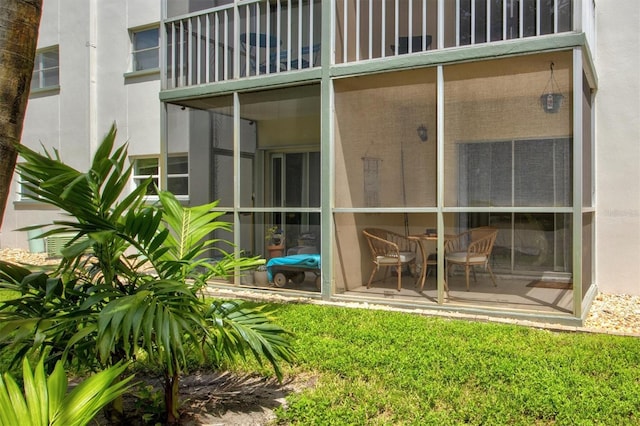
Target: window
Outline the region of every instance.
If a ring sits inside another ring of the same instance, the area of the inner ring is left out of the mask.
[[[18,188],[16,201],[25,202],[34,202],[41,197],[31,190],[23,183],[22,179],[18,178]]]
[[[470,206],[562,207],[571,205],[571,139],[567,138],[560,139],[518,140],[510,141],[460,144],[459,195],[461,205]]]
[[[132,160],[134,163],[133,180],[136,187],[142,184],[145,179],[152,176],[152,183],[147,188],[146,196],[157,196],[156,187],[159,187],[159,159],[154,157],[155,158],[140,158]]]
[[[160,68],[159,67],[159,28],[147,28],[147,29],[131,31],[132,45],[132,70],[133,72]]]
[[[169,156],[167,164],[167,190],[177,196],[188,196],[189,177],[188,172],[188,158],[185,154],[184,156]]]
[[[167,190],[171,192],[179,198],[183,198],[188,196],[189,181],[188,166],[188,157],[185,155],[173,155],[168,158],[167,165]],[[134,165],[133,180],[135,186],[139,186],[146,178],[151,177],[153,185],[148,186],[146,196],[157,196],[156,188],[159,184],[160,170],[158,157],[147,157],[145,158],[136,158],[132,160]]]
[[[59,87],[59,51],[57,45],[56,47],[44,49],[36,53],[34,64],[34,69],[31,84],[31,90]]]

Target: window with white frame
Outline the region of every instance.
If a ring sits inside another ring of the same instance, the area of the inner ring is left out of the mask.
[[[131,30],[132,52],[132,72],[142,71],[159,68],[159,27],[135,30]]]
[[[187,155],[170,155],[167,160],[167,188],[161,188],[167,190],[179,198],[186,198],[189,194],[188,190],[189,186],[188,161]],[[158,157],[141,157],[132,159],[133,165],[133,181],[135,186],[139,186],[145,180],[151,176],[153,182],[147,188],[146,196],[157,196],[156,188],[160,186],[160,169]]]
[[[18,178],[18,191],[16,200],[23,202],[31,202],[36,201],[41,198],[41,197],[31,190],[23,183],[22,179]]]
[[[59,51],[58,46],[55,46],[37,51],[34,62],[34,69],[31,84],[31,90],[54,88],[59,86]]]
[[[133,164],[133,182],[136,187],[140,186],[147,178],[152,177],[152,182],[147,187],[146,196],[157,196],[156,188],[159,186],[159,175],[160,177],[159,160],[157,157],[148,157],[146,158],[136,158],[132,160]]]

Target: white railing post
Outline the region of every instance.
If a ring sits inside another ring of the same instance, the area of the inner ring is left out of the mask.
[[[255,20],[255,32],[257,40],[257,46],[262,48],[261,43],[260,12],[260,3],[255,3],[253,19]],[[256,59],[255,63],[256,69],[256,74],[260,73],[259,65],[261,62],[261,48],[256,48]],[[265,39],[266,49],[269,45],[269,34],[265,35],[266,41]],[[265,55],[268,55],[268,53],[265,48]],[[247,11],[250,12],[251,8]],[[264,71],[268,72],[267,70]]]
[[[225,81],[229,78],[228,72],[229,42],[228,32],[229,24],[229,19],[228,8],[224,13],[224,49],[225,57],[223,75]],[[233,55],[233,71],[235,77],[239,77],[239,63],[240,65],[239,49],[236,49]],[[238,39],[239,33],[238,19],[236,19],[236,25],[234,25],[234,39]],[[237,8],[234,7],[234,16],[238,17],[239,13],[238,14]]]
[[[507,35],[508,37],[507,30],[507,23],[508,19],[507,10],[507,0],[503,1],[502,27],[503,33],[502,40],[507,40]],[[511,0],[510,0],[508,1],[513,1]]]
[[[519,2],[519,21],[518,26],[519,32],[519,38],[523,38],[524,36],[524,6],[523,2]]]
[[[171,51],[171,57],[172,65],[171,63],[172,77],[172,83],[171,87],[176,89],[178,82],[176,72],[177,61],[176,60],[177,47],[176,34],[176,26],[175,22],[171,22],[171,33],[172,31],[171,38],[172,42]]]
[[[356,2],[356,12],[355,23],[356,43],[356,47],[355,45],[356,53],[356,61],[360,61],[360,14],[361,16],[360,0],[355,0]]]
[[[460,0],[456,0],[455,9],[455,40],[456,38],[455,46],[460,46],[460,29],[461,31],[460,22]]]
[[[445,32],[444,29],[445,25],[445,21],[444,2],[449,0],[438,0],[437,19],[437,43],[436,48],[440,49],[444,48],[444,36]],[[458,36],[456,35],[456,40],[458,40]],[[456,34],[459,32],[456,30]]]
[[[243,52],[245,56],[244,59],[244,76],[251,76],[251,55],[252,49],[255,49],[257,55],[260,50],[251,46],[250,36],[249,17],[248,5],[244,5],[245,13],[245,24],[244,33],[245,39]],[[256,45],[259,45],[259,39],[256,40]],[[239,75],[242,76],[242,71]],[[235,25],[239,25],[239,22]]]
[[[399,37],[399,7],[398,0],[395,0],[394,21],[395,25],[394,36],[394,42],[395,50],[394,54],[398,56],[399,48],[399,41],[398,43]]]
[[[292,36],[291,27],[292,23],[291,10],[291,5],[289,2],[287,5],[287,46],[286,53],[287,51],[286,62],[286,69],[288,72],[291,68],[291,46],[292,48],[291,40]]]
[[[193,55],[193,18],[188,18],[188,22],[187,29],[188,27],[187,48],[187,67],[188,72],[187,79],[187,84],[192,86],[193,82],[193,62],[194,64]]]
[[[486,0],[486,41],[487,43],[491,42],[491,26],[492,22],[491,21],[491,0]]]
[[[426,51],[427,49],[427,7],[426,0],[423,0],[422,5],[422,17],[421,15],[422,23],[422,51]]]
[[[373,56],[373,0],[369,0],[369,13],[368,36],[368,59],[371,59]]]
[[[382,2],[381,3],[381,15],[382,13],[381,22],[381,56],[384,58],[386,55],[386,23],[385,25],[386,19],[386,2],[384,1]]]
[[[210,82],[210,75],[211,53],[210,49],[211,41],[211,31],[210,14],[205,14],[205,41],[206,39],[205,52],[205,82],[208,83]]]
[[[303,32],[302,21],[303,16],[302,11],[302,0],[298,0],[298,27],[297,29],[298,35],[297,58],[298,56],[297,67],[299,69],[301,69],[302,61],[302,46],[303,40],[302,36]]]
[[[313,32],[314,28],[314,0],[309,0],[309,37],[308,41],[309,49],[309,61],[310,67],[314,67],[315,65],[314,61],[315,57],[313,50],[314,42]]]
[[[183,87],[185,84],[185,69],[184,46],[185,43],[184,38],[184,22],[182,19],[180,22],[180,30],[179,41],[180,39],[179,48],[179,54],[180,52],[179,58],[180,68],[179,83],[179,87]]]
[[[407,52],[412,54],[413,50],[412,42],[413,26],[412,18],[413,12],[413,1],[409,1],[408,14],[407,18],[408,32],[408,47]]]
[[[343,0],[343,23],[344,27],[343,48],[343,63],[346,63],[348,59],[347,51],[348,47],[348,7],[347,0]]]
[[[219,20],[219,13],[216,12],[214,15],[214,52],[215,56],[214,67],[214,81],[218,82],[220,78],[220,63],[224,64],[226,62],[224,59],[224,52],[221,52],[219,40],[220,23]]]
[[[267,39],[270,40],[272,36],[271,32],[270,17],[270,8],[268,4],[265,8],[265,30]],[[266,70],[267,74],[271,74],[271,66],[272,68],[271,59],[272,55],[271,48],[271,43],[267,43],[266,52]],[[272,65],[277,67],[277,63]]]
[[[540,20],[541,22],[541,6],[540,1],[542,0],[536,0],[536,36],[539,36],[541,31]]]
[[[194,18],[197,19],[196,32],[196,38],[197,36],[196,45],[196,61],[197,65],[196,76],[196,84],[201,84],[202,80],[201,79],[202,75],[201,68],[202,63],[201,42],[202,29],[201,22],[201,17],[197,16],[199,17]]]
[[[276,47],[276,55],[275,57],[278,62],[280,60],[281,52],[280,36],[281,34],[281,1],[277,0],[276,7],[276,37],[278,41]],[[277,63],[276,65],[279,71],[280,66]]]
[[[471,19],[470,34],[470,44],[473,45],[475,44],[475,30],[476,12],[475,1],[471,0],[471,16],[470,21]]]

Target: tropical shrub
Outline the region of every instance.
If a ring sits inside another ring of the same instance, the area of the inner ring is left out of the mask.
[[[121,380],[119,378],[126,368],[127,364],[118,364],[107,368],[85,380],[68,392],[68,381],[62,362],[58,362],[50,376],[46,376],[43,358],[37,365],[33,372],[27,358],[23,358],[23,375],[24,393],[9,372],[0,377],[0,426],[13,426],[17,425],[28,426],[79,426],[88,424],[102,408],[129,389],[129,383],[134,376]]]
[[[129,184],[132,170],[128,165],[126,145],[114,150],[116,130],[114,125],[98,148],[89,171],[83,173],[63,163],[56,152],[40,154],[24,146],[18,147],[23,160],[19,168],[26,196],[61,208],[71,219],[52,222],[40,237],[72,232],[74,237],[62,251],[63,259],[55,273],[31,273],[24,268],[0,262],[0,286],[19,293],[19,297],[0,303],[0,341],[15,348],[19,357],[46,349],[50,355],[49,362],[64,360],[82,367],[101,368],[134,358],[141,350],[164,371],[167,420],[174,423],[178,417],[178,393],[179,378],[186,365],[185,347],[203,357],[205,346],[212,348],[215,357],[233,360],[250,354],[271,364],[278,378],[283,376],[278,362],[293,359],[289,333],[274,323],[271,314],[262,308],[229,301],[206,304],[200,290],[212,276],[225,276],[261,263],[261,259],[237,257],[220,248],[227,241],[211,237],[231,229],[230,224],[217,219],[224,213],[214,211],[217,202],[195,207],[185,207],[170,193],[158,190],[159,202],[151,206],[145,198],[151,177],[129,194],[124,193]],[[114,408],[122,412],[117,399]]]

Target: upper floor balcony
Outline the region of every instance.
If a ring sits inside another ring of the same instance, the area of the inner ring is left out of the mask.
[[[539,37],[568,32],[584,32],[589,40],[593,34],[594,0],[331,0],[331,8],[323,8],[322,0],[166,0],[163,42],[165,57],[164,89],[171,89],[251,77],[292,72],[320,67],[321,52],[329,47],[331,65],[346,64],[414,54],[428,54],[433,51]],[[333,31],[330,46],[322,46],[322,31]]]

